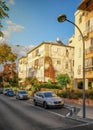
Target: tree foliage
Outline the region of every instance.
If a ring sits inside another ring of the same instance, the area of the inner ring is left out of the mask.
[[[9,11],[9,9],[6,3],[7,2],[5,2],[2,0],[0,0],[0,36],[3,36],[3,34],[1,30],[1,29],[3,26],[1,22],[1,20],[5,18],[5,17],[9,17],[7,11]]]
[[[13,62],[17,59],[17,55],[16,54],[12,52],[12,50],[10,46],[4,43],[3,43],[1,44],[0,45],[0,64],[3,64],[9,62]]]
[[[67,84],[71,83],[70,82],[70,78],[68,74],[58,74],[56,77],[57,82],[58,86],[62,87],[60,88],[67,87]]]

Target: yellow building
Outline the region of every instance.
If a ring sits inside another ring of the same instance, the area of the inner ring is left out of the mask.
[[[85,54],[86,52],[85,57],[85,70],[86,84],[88,87],[93,87],[93,0],[83,0],[78,7],[78,9],[84,11],[86,13],[85,18],[85,32],[84,30],[85,37],[84,35],[85,43]]]
[[[88,87],[93,87],[93,48],[92,50],[93,46],[93,0],[83,0],[78,7],[78,11],[75,14],[75,23],[80,29],[84,37],[85,49],[85,88],[88,89]],[[75,28],[75,33],[69,40],[69,45],[73,46],[75,47],[74,60],[74,79],[75,83],[74,81],[76,87],[77,87],[79,82],[82,81],[83,73],[83,44],[82,37],[81,37],[79,32],[77,28]]]
[[[26,68],[27,73],[27,77],[32,77],[32,76],[36,77],[39,81],[43,82],[47,82],[49,79],[53,82],[55,82],[56,76],[58,74],[62,74],[60,73],[66,74],[66,73],[71,77],[69,78],[73,78],[74,73],[73,72],[73,62],[74,48],[67,45],[65,45],[59,41],[55,42],[56,43],[52,42],[43,42],[37,46],[29,52],[28,51],[27,58],[27,70]],[[22,66],[20,65],[21,68],[19,70],[19,74],[22,69],[23,71],[23,67],[26,65]],[[22,59],[19,59],[23,61],[23,57]],[[19,65],[20,63],[22,61],[19,61]]]
[[[24,83],[24,82],[26,78],[27,76],[28,78],[27,73],[27,58],[28,57],[24,56],[20,58],[18,62],[18,73],[19,83]]]
[[[78,29],[75,27],[75,32],[73,36],[69,39],[69,44],[70,46],[74,46],[75,50],[74,51],[74,85],[77,89],[78,86],[78,83],[82,81],[83,73],[83,43],[81,35]],[[82,34],[85,30],[85,15],[84,11],[79,11],[79,10],[74,14],[75,16],[75,24],[79,27],[82,32]]]

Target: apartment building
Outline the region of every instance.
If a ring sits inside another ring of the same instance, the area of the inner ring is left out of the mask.
[[[73,59],[74,52],[74,48],[70,46],[66,45],[65,45],[60,41],[56,41],[58,42],[43,42],[37,46],[29,52],[28,51],[27,58],[27,68],[25,65],[24,66],[23,66],[20,65],[19,74],[21,70],[22,72],[24,67],[25,66],[26,69],[25,69],[27,72],[26,71],[27,77],[32,77],[32,76],[36,77],[39,81],[43,82],[47,82],[49,79],[53,82],[57,81],[56,80],[56,75],[59,74],[63,73],[64,75],[65,73],[69,74],[70,78],[73,78],[74,73],[73,72],[73,66],[74,68],[73,64],[74,60]],[[24,60],[23,59],[24,58],[20,59],[19,64]],[[19,77],[21,76],[20,74]]]
[[[24,83],[24,82],[27,77],[27,56],[24,56],[20,58],[18,62],[18,73],[19,83]]]
[[[93,0],[83,0],[78,7],[78,9],[75,14],[75,24],[79,27],[83,34],[85,46],[85,89],[88,89],[89,87],[93,87],[93,48],[92,50],[93,46]],[[74,60],[74,81],[75,87],[77,87],[79,82],[82,81],[83,73],[83,41],[81,36],[77,28],[75,28],[75,33],[69,40],[69,45],[73,46],[75,47]]]
[[[78,7],[78,9],[84,11],[86,13],[85,18],[85,29],[84,33],[85,33],[84,37],[85,41],[85,71],[86,83],[88,87],[93,87],[93,0],[83,0]]]
[[[75,31],[73,36],[69,39],[69,44],[70,46],[74,46],[75,50],[74,51],[74,87],[76,87],[77,89],[79,82],[83,81],[82,80],[83,74],[83,41],[80,33],[78,29],[75,27]],[[74,15],[75,17],[75,24],[79,27],[82,32],[82,34],[85,30],[85,15],[84,11],[81,11],[77,10]]]

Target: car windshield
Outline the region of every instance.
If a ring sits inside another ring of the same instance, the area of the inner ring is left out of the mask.
[[[47,97],[54,97],[58,96],[54,93],[50,92],[48,92],[44,93],[44,96]]]
[[[7,92],[14,93],[12,92],[14,91],[10,90]]]
[[[27,92],[25,91],[21,91],[18,93],[23,94],[27,94]]]

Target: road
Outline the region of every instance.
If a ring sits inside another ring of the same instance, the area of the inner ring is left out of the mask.
[[[34,106],[31,100],[27,101],[18,100],[17,101],[15,97],[8,97],[4,95],[0,95],[0,130],[54,130],[60,130],[70,128],[77,127],[83,125],[85,125],[85,123],[80,121],[75,120],[71,120],[71,119],[65,117],[66,112],[67,114],[67,109],[63,108],[61,109],[48,109],[46,110],[41,107],[37,106]]]

